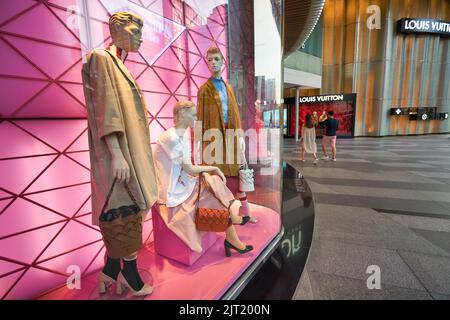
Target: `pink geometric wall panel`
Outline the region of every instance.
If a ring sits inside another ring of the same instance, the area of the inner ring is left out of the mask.
[[[45,91],[50,86],[50,82],[31,79],[1,78],[0,76],[0,89],[2,104],[1,103],[0,115],[3,117],[10,117],[25,104],[33,100],[36,96]]]
[[[28,296],[35,296],[41,293],[42,289],[35,283],[46,283],[46,286],[55,287],[66,281],[67,275],[63,274],[59,274],[38,268],[30,268],[19,280],[12,288],[8,295],[8,299],[23,299],[24,293]]]
[[[0,125],[0,137],[10,137],[5,141],[4,148],[0,149],[0,158],[5,158],[20,157],[28,155],[39,155],[51,153],[56,151],[37,139],[33,138],[22,129],[8,122],[2,122]]]
[[[61,223],[33,230],[32,231],[5,238],[0,241],[0,252],[2,252],[2,258],[10,259],[24,263],[30,264],[38,258],[47,245],[58,233],[65,223]]]
[[[1,270],[3,270],[7,273],[12,273],[18,271],[18,270],[23,268],[23,266],[19,264],[14,263],[3,260],[0,260],[0,266]],[[0,284],[0,288],[2,288],[2,287]],[[8,286],[7,288],[9,288]],[[0,283],[1,284],[1,281]]]
[[[21,158],[15,159],[11,159],[0,161],[0,175],[2,178],[0,181],[0,188],[3,188],[12,193],[19,194],[37,178],[43,170],[49,166],[56,158],[56,156],[51,156],[47,155],[47,156]]]
[[[58,255],[62,252],[71,251],[77,248],[83,247],[88,243],[92,243],[97,242],[101,239],[97,230],[78,222],[74,221],[70,221],[61,232],[58,236],[45,251],[40,258],[40,260],[45,260]],[[75,234],[83,236],[76,237],[72,236]]]
[[[79,164],[83,166],[88,170],[90,170],[90,166],[89,155],[88,151],[84,151],[86,152],[82,152],[68,153],[66,156],[77,162]]]
[[[16,124],[20,126],[21,129],[29,133],[38,139],[39,139],[58,151],[65,151],[78,137],[86,132],[87,134],[87,126],[86,121],[60,120],[59,121],[47,120],[41,120],[39,121],[15,121]]]
[[[144,44],[139,53],[130,53],[125,63],[140,84],[147,102],[151,140],[155,141],[160,133],[172,126],[172,107],[180,99],[189,99],[195,102],[198,88],[210,77],[203,54],[210,45],[219,46],[227,61],[226,7],[218,7],[207,20],[201,18],[181,0],[136,0],[132,1],[80,0],[16,0],[12,1],[0,1],[0,62],[0,167],[0,299],[30,299],[66,282],[68,265],[79,265],[83,276],[95,272],[102,266],[105,251],[98,228],[91,224],[90,178],[86,111],[81,76],[83,56],[91,47],[105,47],[111,42],[107,22],[111,13],[111,4],[121,3],[137,10],[144,18]],[[151,216],[144,223],[143,240],[153,242]],[[88,7],[90,16],[86,16],[84,5]],[[222,74],[227,80],[227,68]],[[159,22],[163,29],[154,28]],[[90,40],[85,36],[91,31]]]
[[[1,215],[0,221],[8,221],[8,223],[0,223],[0,238],[4,238],[11,235],[53,224],[67,220],[63,216],[59,215],[23,199],[17,198],[11,205],[9,209]]]
[[[73,185],[83,183],[89,183],[90,179],[90,172],[86,169],[65,156],[61,156],[27,189],[27,192],[36,192],[40,190],[52,189],[59,188],[69,185]]]
[[[83,203],[87,200],[90,195],[89,185],[82,185],[78,186],[71,186],[50,191],[46,191],[25,195],[26,199],[36,202],[40,204],[49,209],[62,214],[68,217],[71,217],[78,212],[77,211]]]
[[[88,140],[88,134],[87,129],[68,149],[67,151],[69,152],[86,151],[89,149]],[[87,123],[85,122],[84,122],[85,124]]]

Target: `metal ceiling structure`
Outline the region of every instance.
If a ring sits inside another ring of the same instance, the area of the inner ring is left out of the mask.
[[[308,38],[315,27],[317,22],[319,19],[325,3],[325,0],[285,0],[284,5],[284,10],[285,14],[284,19],[285,26],[284,31],[284,56],[286,57],[303,45]]]

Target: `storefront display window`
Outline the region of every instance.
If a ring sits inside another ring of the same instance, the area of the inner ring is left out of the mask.
[[[99,296],[96,290],[97,271],[103,266],[105,251],[99,228],[91,224],[91,196],[87,114],[81,76],[81,70],[87,54],[94,48],[107,48],[111,43],[108,21],[111,14],[120,11],[134,12],[144,20],[142,45],[138,52],[128,54],[124,64],[139,85],[146,100],[150,138],[153,147],[159,135],[173,126],[173,108],[177,101],[188,100],[199,103],[198,91],[211,76],[206,57],[207,49],[217,47],[225,58],[221,78],[232,86],[240,114],[246,145],[245,157],[254,174],[255,191],[247,193],[251,211],[258,219],[257,223],[237,228],[239,235],[254,246],[253,252],[245,257],[225,257],[222,233],[212,240],[208,250],[195,257],[183,247],[173,248],[186,255],[187,259],[166,256],[157,242],[165,237],[173,239],[172,245],[176,247],[177,237],[167,233],[154,211],[147,216],[143,232],[144,246],[140,252],[139,269],[145,279],[153,284],[155,289],[149,299],[210,299],[233,298],[240,292],[242,284],[281,237],[281,174],[280,165],[282,77],[281,0],[228,1],[222,0],[195,1],[185,0],[130,1],[126,0],[70,0],[66,1],[18,1],[10,5],[10,18],[0,20],[0,47],[14,63],[0,65],[2,96],[7,97],[0,110],[0,134],[11,138],[0,145],[0,226],[0,243],[0,299],[103,299],[116,298],[113,293]],[[67,279],[75,275],[81,279],[81,288],[68,285]]]

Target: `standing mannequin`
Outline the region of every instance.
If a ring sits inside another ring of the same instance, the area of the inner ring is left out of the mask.
[[[244,216],[249,216],[250,212],[248,203],[245,192],[240,192],[239,187],[239,171],[241,163],[238,163],[238,158],[244,159],[245,149],[245,142],[243,137],[239,134],[234,139],[233,148],[228,147],[226,135],[227,129],[233,134],[235,130],[242,129],[239,109],[238,109],[234,92],[231,86],[222,79],[221,74],[223,63],[223,56],[219,49],[215,47],[210,47],[206,53],[206,57],[209,70],[211,74],[211,78],[202,85],[199,90],[197,96],[198,97],[197,110],[198,120],[202,122],[202,136],[209,130],[214,129],[218,130],[222,133],[223,141],[223,145],[222,152],[223,158],[216,162],[211,163],[210,159],[205,159],[205,154],[202,155],[202,162],[208,164],[216,166],[224,173],[227,178],[227,186],[237,197],[241,202],[240,214]],[[203,142],[203,146],[202,150],[204,154],[208,143]],[[253,216],[250,221],[253,223],[257,222]],[[232,161],[227,161],[227,157],[231,157]]]
[[[138,234],[135,239],[142,240],[142,221],[150,208],[157,199],[156,181],[150,144],[146,106],[141,90],[123,63],[128,52],[137,52],[142,42],[142,32],[143,20],[138,16],[129,12],[121,12],[111,15],[109,23],[112,40],[112,45],[106,49],[95,49],[87,55],[82,71],[84,90],[88,112],[92,197],[92,210],[93,224],[99,225],[99,218],[105,202],[109,203],[104,211],[133,204],[130,194],[135,198],[134,203],[138,208],[137,218],[140,222],[136,227]],[[117,293],[121,294],[123,286],[127,287],[136,295],[149,295],[152,291],[152,287],[142,281],[137,269],[136,256],[141,244],[128,244],[125,236],[124,245],[107,246],[107,261],[100,275],[99,284],[100,293],[105,292],[107,284],[116,282]],[[115,178],[117,180],[109,201],[105,201]],[[103,237],[106,242],[105,231],[100,224]],[[119,260],[123,259],[123,270]],[[128,186],[129,194],[124,185]],[[113,235],[114,240],[118,239]]]

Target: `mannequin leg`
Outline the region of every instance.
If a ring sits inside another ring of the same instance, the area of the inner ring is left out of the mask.
[[[102,294],[106,293],[107,289],[111,284],[116,282],[118,278],[118,276],[121,270],[120,259],[114,259],[107,256],[106,255],[106,260],[105,265],[102,271],[99,275],[98,289],[100,294]]]
[[[231,244],[237,248],[242,250],[245,249],[246,245],[240,241],[240,240],[233,225],[227,228],[226,233],[226,240],[231,243]]]
[[[230,208],[231,215],[231,219],[233,224],[239,224],[241,223],[243,218],[239,214],[240,209],[240,205],[238,201],[234,201]]]
[[[250,210],[248,201],[245,192],[241,192],[239,189],[239,177],[227,177],[227,186],[230,190],[235,196],[236,198],[240,200],[241,206],[239,210],[239,214],[243,216],[250,216]],[[250,222],[252,223],[256,223],[257,219],[253,217],[252,216]]]
[[[141,278],[138,271],[137,266],[137,252],[123,258],[123,262],[124,268],[123,266],[122,274],[128,283],[133,289],[133,290],[137,291],[141,290],[144,286],[144,283]]]
[[[237,196],[241,203],[242,208],[241,210],[241,214],[244,215],[249,215],[250,209],[249,210],[249,205],[247,200],[246,193],[244,192],[239,192],[238,191]]]
[[[241,207],[239,209],[239,214],[242,216],[250,216],[250,223],[257,223],[258,221],[255,217],[250,215],[250,210],[248,201],[245,192],[241,192],[237,194],[237,195],[241,203]]]
[[[120,259],[114,259],[107,256],[106,262],[104,267],[102,270],[103,273],[112,279],[117,280],[117,277],[119,273],[121,270]]]

